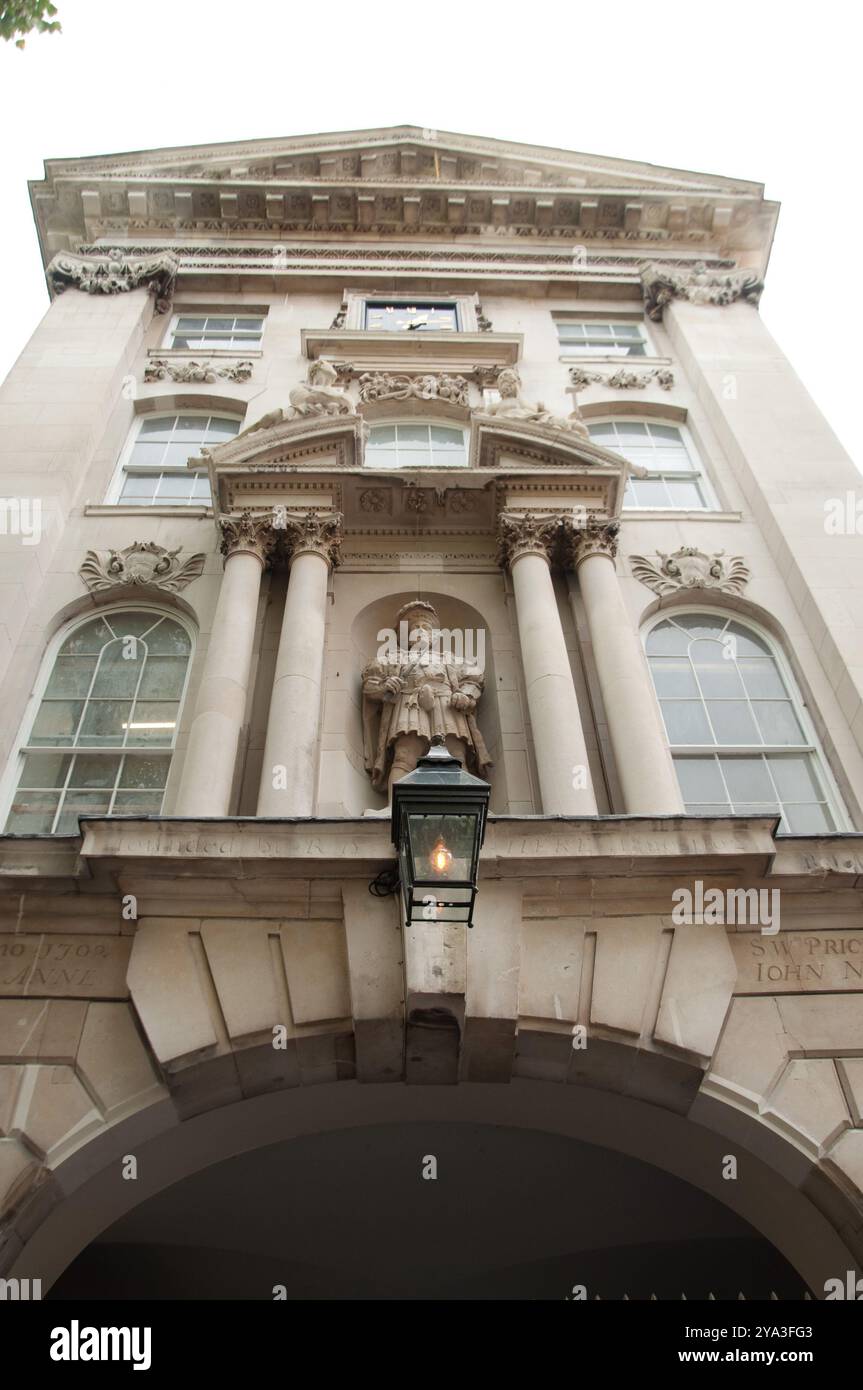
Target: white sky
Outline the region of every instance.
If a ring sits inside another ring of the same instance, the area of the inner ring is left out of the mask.
[[[444,0],[434,3],[282,3],[278,0],[149,0],[144,8],[125,0],[57,0],[63,34],[30,37],[23,52],[0,42],[0,128],[2,135],[3,311],[0,323],[0,380],[21,350],[48,303],[26,183],[41,176],[43,159],[407,123],[758,180],[783,205],[760,312],[857,463],[863,462],[863,437],[853,375],[862,297],[854,259],[861,205],[859,169],[859,55],[850,0],[677,3],[527,4],[511,9]]]

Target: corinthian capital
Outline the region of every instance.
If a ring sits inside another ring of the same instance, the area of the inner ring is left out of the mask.
[[[339,512],[319,513],[313,510],[300,512],[290,512],[277,506],[273,524],[283,533],[292,560],[302,553],[311,552],[320,555],[330,566],[335,567],[340,563],[340,548],[342,537],[343,514]]]
[[[584,560],[596,555],[605,555],[613,562],[616,556],[618,545],[619,521],[607,522],[598,518],[590,518],[583,527],[576,527],[567,521],[566,532],[567,559],[570,566],[577,569]]]
[[[148,287],[155,297],[157,313],[164,313],[169,309],[178,271],[178,261],[167,252],[148,257],[129,257],[121,250],[112,249],[92,255],[66,252],[56,254],[45,270],[51,294],[61,294],[70,286],[90,294],[116,294],[130,291],[142,286]]]
[[[561,515],[551,516],[533,513],[523,513],[517,514],[502,512],[499,518],[499,564],[511,566],[518,559],[527,554],[539,554],[550,562],[557,543],[563,531],[564,519]]]
[[[247,552],[256,555],[265,566],[271,557],[277,541],[277,537],[272,514],[256,515],[245,509],[239,516],[223,516],[218,520],[222,536],[220,548],[226,559],[238,552]]]

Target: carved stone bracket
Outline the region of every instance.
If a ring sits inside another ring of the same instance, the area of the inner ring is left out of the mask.
[[[144,376],[144,383],[165,380],[170,380],[177,383],[212,383],[218,380],[223,380],[239,383],[248,381],[252,375],[253,365],[251,361],[239,361],[220,364],[216,362],[160,359],[153,358],[145,367]]]
[[[128,585],[153,587],[177,593],[202,573],[205,561],[204,553],[197,553],[184,560],[180,559],[181,549],[169,550],[152,542],[134,542],[123,550],[88,551],[78,573],[91,593],[102,592]]]
[[[708,555],[694,547],[682,547],[672,554],[657,552],[659,564],[655,564],[642,555],[631,556],[631,574],[655,593],[665,595],[688,589],[705,589],[740,595],[743,591],[750,577],[750,571],[741,556],[726,558],[723,551]]]
[[[569,372],[571,384],[576,391],[595,384],[603,385],[616,390],[643,389],[653,382],[663,390],[670,390],[674,384],[674,373],[668,368],[656,368],[640,372],[620,369],[612,373],[590,372],[581,367],[571,367]]]
[[[709,271],[703,261],[698,261],[689,273],[674,272],[659,263],[647,263],[642,270],[642,286],[646,313],[652,321],[661,321],[665,306],[677,297],[696,304],[728,305],[740,298],[757,307],[764,287],[763,281],[752,270],[730,271]]]
[[[428,400],[440,400],[465,407],[469,405],[469,385],[465,376],[427,373],[417,375],[393,374],[382,372],[364,372],[358,380],[360,403],[366,403],[389,400],[400,401],[411,399]]]
[[[597,555],[604,555],[614,562],[617,554],[620,524],[616,521],[607,522],[597,518],[589,518],[583,526],[577,528],[568,520],[566,528],[567,563],[576,569],[587,559]]]
[[[272,513],[262,514],[254,514],[247,509],[237,516],[222,516],[217,520],[221,533],[220,549],[226,559],[238,552],[247,552],[256,555],[265,566],[272,559],[278,540]]]
[[[273,526],[283,535],[285,546],[293,560],[301,553],[311,552],[320,555],[333,569],[340,564],[341,557],[340,550],[342,539],[343,514],[339,512],[319,513],[313,510],[289,513],[285,508],[277,506],[274,511]]]
[[[498,563],[502,566],[511,566],[518,559],[527,554],[541,555],[551,563],[563,537],[567,518],[561,514],[550,515],[546,513],[511,513],[503,511],[499,517],[499,542]]]
[[[120,250],[110,250],[99,256],[85,256],[75,253],[57,253],[47,267],[45,272],[51,294],[62,294],[69,286],[91,294],[116,294],[130,291],[146,285],[154,295],[156,311],[163,314],[170,308],[179,262],[168,252],[146,258],[128,257]]]

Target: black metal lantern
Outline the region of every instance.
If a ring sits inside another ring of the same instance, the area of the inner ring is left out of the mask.
[[[442,741],[437,741],[418,762],[415,770],[393,784],[392,837],[397,849],[406,925],[440,922],[464,923],[470,928],[477,885],[479,852],[483,843],[490,791],[490,784],[464,771],[459,760],[451,756]]]

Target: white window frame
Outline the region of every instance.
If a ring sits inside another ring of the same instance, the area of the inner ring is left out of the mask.
[[[400,427],[404,426],[446,429],[461,433],[463,442],[464,456],[458,463],[446,463],[412,464],[400,461],[390,466],[384,466],[370,460],[368,443],[365,448],[363,458],[365,468],[377,473],[393,473],[413,468],[426,472],[442,469],[463,469],[470,466],[470,442],[467,429],[457,421],[441,417],[416,416],[398,419],[378,418],[369,421],[370,429]]]
[[[630,317],[591,318],[572,314],[564,315],[556,314],[554,320],[561,360],[578,361],[594,358],[639,362],[657,356],[644,319],[636,316]],[[559,330],[563,326],[581,325],[589,332],[591,327],[619,326],[638,327],[645,353],[636,356],[628,353],[614,352],[613,344],[585,346],[584,350],[576,350],[577,345],[565,342],[561,339]]]
[[[38,675],[16,734],[16,738],[0,783],[0,834],[19,834],[24,833],[4,830],[18,786],[26,752],[69,754],[78,753],[116,755],[125,751],[168,756],[169,766],[163,798],[163,805],[173,769],[178,737],[186,709],[186,703],[196,652],[196,630],[184,614],[168,606],[144,600],[127,599],[89,611],[62,625],[47,644]],[[129,749],[40,745],[36,748],[30,748],[29,740],[60,650],[67,639],[79,628],[99,617],[129,611],[153,613],[154,617],[164,617],[174,621],[185,630],[190,640],[190,649],[182,692],[178,701],[178,719],[170,745],[152,745],[149,749],[137,748]],[[55,832],[37,832],[43,835]]]
[[[157,501],[138,504],[120,500],[127,470],[139,475],[155,475],[166,471],[178,473],[184,471],[176,468],[164,469],[160,466],[138,465],[129,466],[134,448],[140,437],[143,421],[148,420],[187,417],[198,417],[206,414],[208,419],[217,418],[237,420],[242,428],[243,417],[231,410],[215,411],[208,407],[202,409],[168,409],[137,414],[120,454],[105,497],[104,505],[129,506],[142,513],[150,513],[166,507],[180,507],[192,511],[197,507],[212,510],[213,500],[193,500],[186,503],[165,501]],[[204,468],[187,471],[200,475],[204,473]]]
[[[196,306],[173,313],[162,348],[179,353],[196,353],[200,355],[224,352],[235,355],[244,351],[257,352],[262,350],[267,316],[265,312],[235,311],[230,308],[224,310],[200,309]],[[198,348],[175,347],[173,341],[177,331],[177,324],[182,317],[215,318],[233,318],[235,322],[245,319],[249,320],[253,319],[261,321],[260,337],[254,342],[248,339],[241,340],[234,346],[221,343],[206,344]]]
[[[609,415],[587,418],[588,433],[594,425],[626,423],[672,428],[678,431],[688,458],[693,467],[687,470],[668,470],[658,469],[649,473],[649,477],[661,479],[683,479],[695,481],[706,499],[703,506],[677,506],[672,502],[664,502],[655,506],[645,506],[627,503],[624,496],[622,510],[629,513],[644,513],[673,511],[683,513],[691,511],[708,512],[721,510],[720,504],[690,430],[682,421],[659,416]],[[592,436],[592,442],[600,447],[611,448],[616,452],[623,452]]]
[[[341,301],[345,306],[344,331],[389,332],[389,330],[366,329],[366,308],[369,303],[389,303],[408,306],[419,302],[431,305],[455,305],[457,320],[456,329],[450,333],[443,329],[452,338],[458,333],[479,333],[477,311],[480,299],[477,294],[468,295],[455,293],[445,294],[429,294],[422,292],[405,293],[399,291],[391,292],[376,290],[346,290]],[[413,336],[408,330],[401,335],[393,332],[392,337],[402,336],[409,339]]]
[[[789,694],[791,706],[805,738],[805,743],[790,745],[758,744],[701,744],[693,745],[673,744],[668,736],[660,708],[660,722],[670,753],[682,757],[751,757],[765,754],[781,756],[805,755],[810,759],[822,788],[826,804],[835,822],[835,831],[812,832],[811,838],[824,833],[842,833],[853,828],[837,783],[801,694],[798,682],[780,643],[768,630],[747,615],[702,603],[661,609],[651,616],[642,626],[641,638],[653,690],[659,707],[660,700],[649,664],[647,645],[649,635],[660,624],[689,616],[713,617],[748,629],[766,644]],[[728,809],[727,815],[740,814]],[[782,831],[782,835],[801,833]]]

